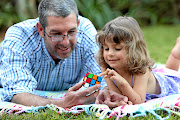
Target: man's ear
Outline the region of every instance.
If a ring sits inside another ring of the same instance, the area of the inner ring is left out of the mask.
[[[79,18],[78,21],[78,27],[80,23],[80,22]]]
[[[42,25],[41,26],[40,22],[37,22],[36,26],[39,33],[42,38],[44,38],[44,31]]]

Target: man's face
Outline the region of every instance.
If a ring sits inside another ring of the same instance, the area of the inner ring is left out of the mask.
[[[48,26],[45,29],[46,35],[45,33],[44,39],[45,45],[47,49],[51,56],[54,60],[59,59],[64,59],[69,57],[74,49],[76,45],[76,33],[78,29],[78,25],[77,18],[75,13],[71,13],[70,15],[64,18],[63,17],[49,16],[47,18],[48,22]],[[53,37],[49,37],[52,36],[63,35],[72,34],[73,32],[73,36],[69,40],[67,36],[64,36],[64,39],[61,41],[53,41]]]

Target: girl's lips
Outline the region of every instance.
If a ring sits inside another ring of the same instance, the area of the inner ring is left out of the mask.
[[[115,63],[119,61],[117,60],[108,60],[110,64],[114,64]]]
[[[116,60],[108,60],[111,61],[118,61]]]

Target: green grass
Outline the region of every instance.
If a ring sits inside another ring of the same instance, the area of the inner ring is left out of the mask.
[[[100,119],[94,116],[86,115],[86,113],[82,113],[78,115],[74,115],[70,114],[71,113],[65,114],[66,113],[58,114],[57,112],[47,109],[49,110],[40,110],[39,113],[24,113],[20,115],[6,114],[4,114],[0,115],[0,119],[3,120],[59,120],[61,119],[70,120],[74,119],[79,120],[98,120]],[[147,113],[147,116],[145,117],[142,116],[140,117],[133,118],[125,116],[125,117],[119,119],[122,120],[156,120],[156,117],[151,114],[152,113]],[[170,116],[168,120],[171,120],[180,119],[180,116],[174,115],[173,114],[171,115]],[[166,113],[162,111],[158,111],[157,113],[162,117],[166,117],[167,115]],[[117,117],[112,117],[111,120],[115,120],[116,118]],[[109,118],[105,118],[104,120],[109,120]]]
[[[156,63],[160,63],[165,64],[168,57],[172,49],[176,42],[177,37],[180,36],[180,25],[172,26],[160,26],[143,27],[142,29],[146,40],[149,51],[151,58],[155,60]],[[99,119],[94,116],[90,116],[85,114],[86,113],[81,113],[80,115],[64,114],[59,114],[54,111],[50,110],[46,110],[44,111],[40,111],[40,113],[24,113],[20,115],[16,115],[12,114],[8,115],[6,114],[2,114],[0,115],[0,119],[17,120],[21,119],[26,120],[44,120],[48,119],[48,120],[71,119],[76,119],[80,120],[84,119],[89,120],[97,120]],[[153,115],[149,114],[148,113],[146,117],[138,117],[133,120],[151,120],[156,119]],[[175,115],[171,115],[169,119],[170,120],[180,119],[180,117]],[[124,117],[119,120],[122,120],[133,119],[129,117]],[[161,113],[161,116],[166,115],[163,113]],[[114,117],[110,119],[115,119],[115,117]]]
[[[177,37],[180,36],[180,25],[176,25],[172,26],[156,26],[146,27],[142,28],[144,35],[149,51],[151,58],[155,60],[156,63],[160,63],[165,64],[171,51],[171,50],[174,46],[176,42]]]

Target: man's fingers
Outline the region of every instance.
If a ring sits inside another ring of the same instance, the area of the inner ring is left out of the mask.
[[[97,95],[98,97],[99,91],[95,91],[95,92],[91,94],[88,96],[87,97],[89,101],[90,99],[89,103],[86,104],[89,104],[95,102]]]
[[[105,104],[109,106],[111,108],[113,108],[118,106],[118,103],[116,102],[106,101]]]
[[[128,101],[127,103],[128,105],[132,105],[134,104],[130,101]]]
[[[127,103],[123,101],[120,101],[118,104],[118,106],[126,105]]]
[[[101,101],[104,100],[104,97],[101,91],[100,91],[97,97],[96,98],[95,104],[101,104]]]
[[[86,89],[87,90],[91,92],[92,92],[99,89],[101,86],[100,84],[97,84],[93,86]]]
[[[118,98],[119,100],[123,100],[126,104],[128,101],[128,97],[124,96],[120,94],[115,95],[119,97]]]
[[[112,108],[124,105],[127,105],[127,103],[121,100],[122,101],[117,100],[119,101],[114,101],[112,102],[110,101],[105,104]],[[129,104],[131,104],[130,102]]]
[[[98,96],[95,101],[95,104],[101,104],[102,103],[100,99],[98,99]]]
[[[79,90],[82,86],[84,81],[82,81],[78,83],[73,86],[74,87],[69,88],[69,91],[68,89],[69,93],[71,91],[75,91]]]
[[[111,101],[111,99],[110,95],[109,90],[103,90],[104,99],[105,101],[104,100],[105,103]]]
[[[110,94],[112,97],[112,101],[116,101],[118,98],[118,100],[122,100],[127,103],[128,101],[128,97],[124,96],[113,91],[111,91]]]
[[[122,96],[120,97],[124,100],[123,101],[127,103],[128,101],[128,97],[120,95]]]
[[[95,102],[97,95],[98,97],[99,91],[94,91],[94,92],[87,96],[81,97],[81,102],[82,100],[83,104],[90,104],[94,102]]]
[[[84,89],[86,90],[78,91],[78,94],[81,96],[85,96],[89,94],[91,94],[95,91],[99,89],[101,86],[102,85],[99,84],[95,85],[91,87]]]

